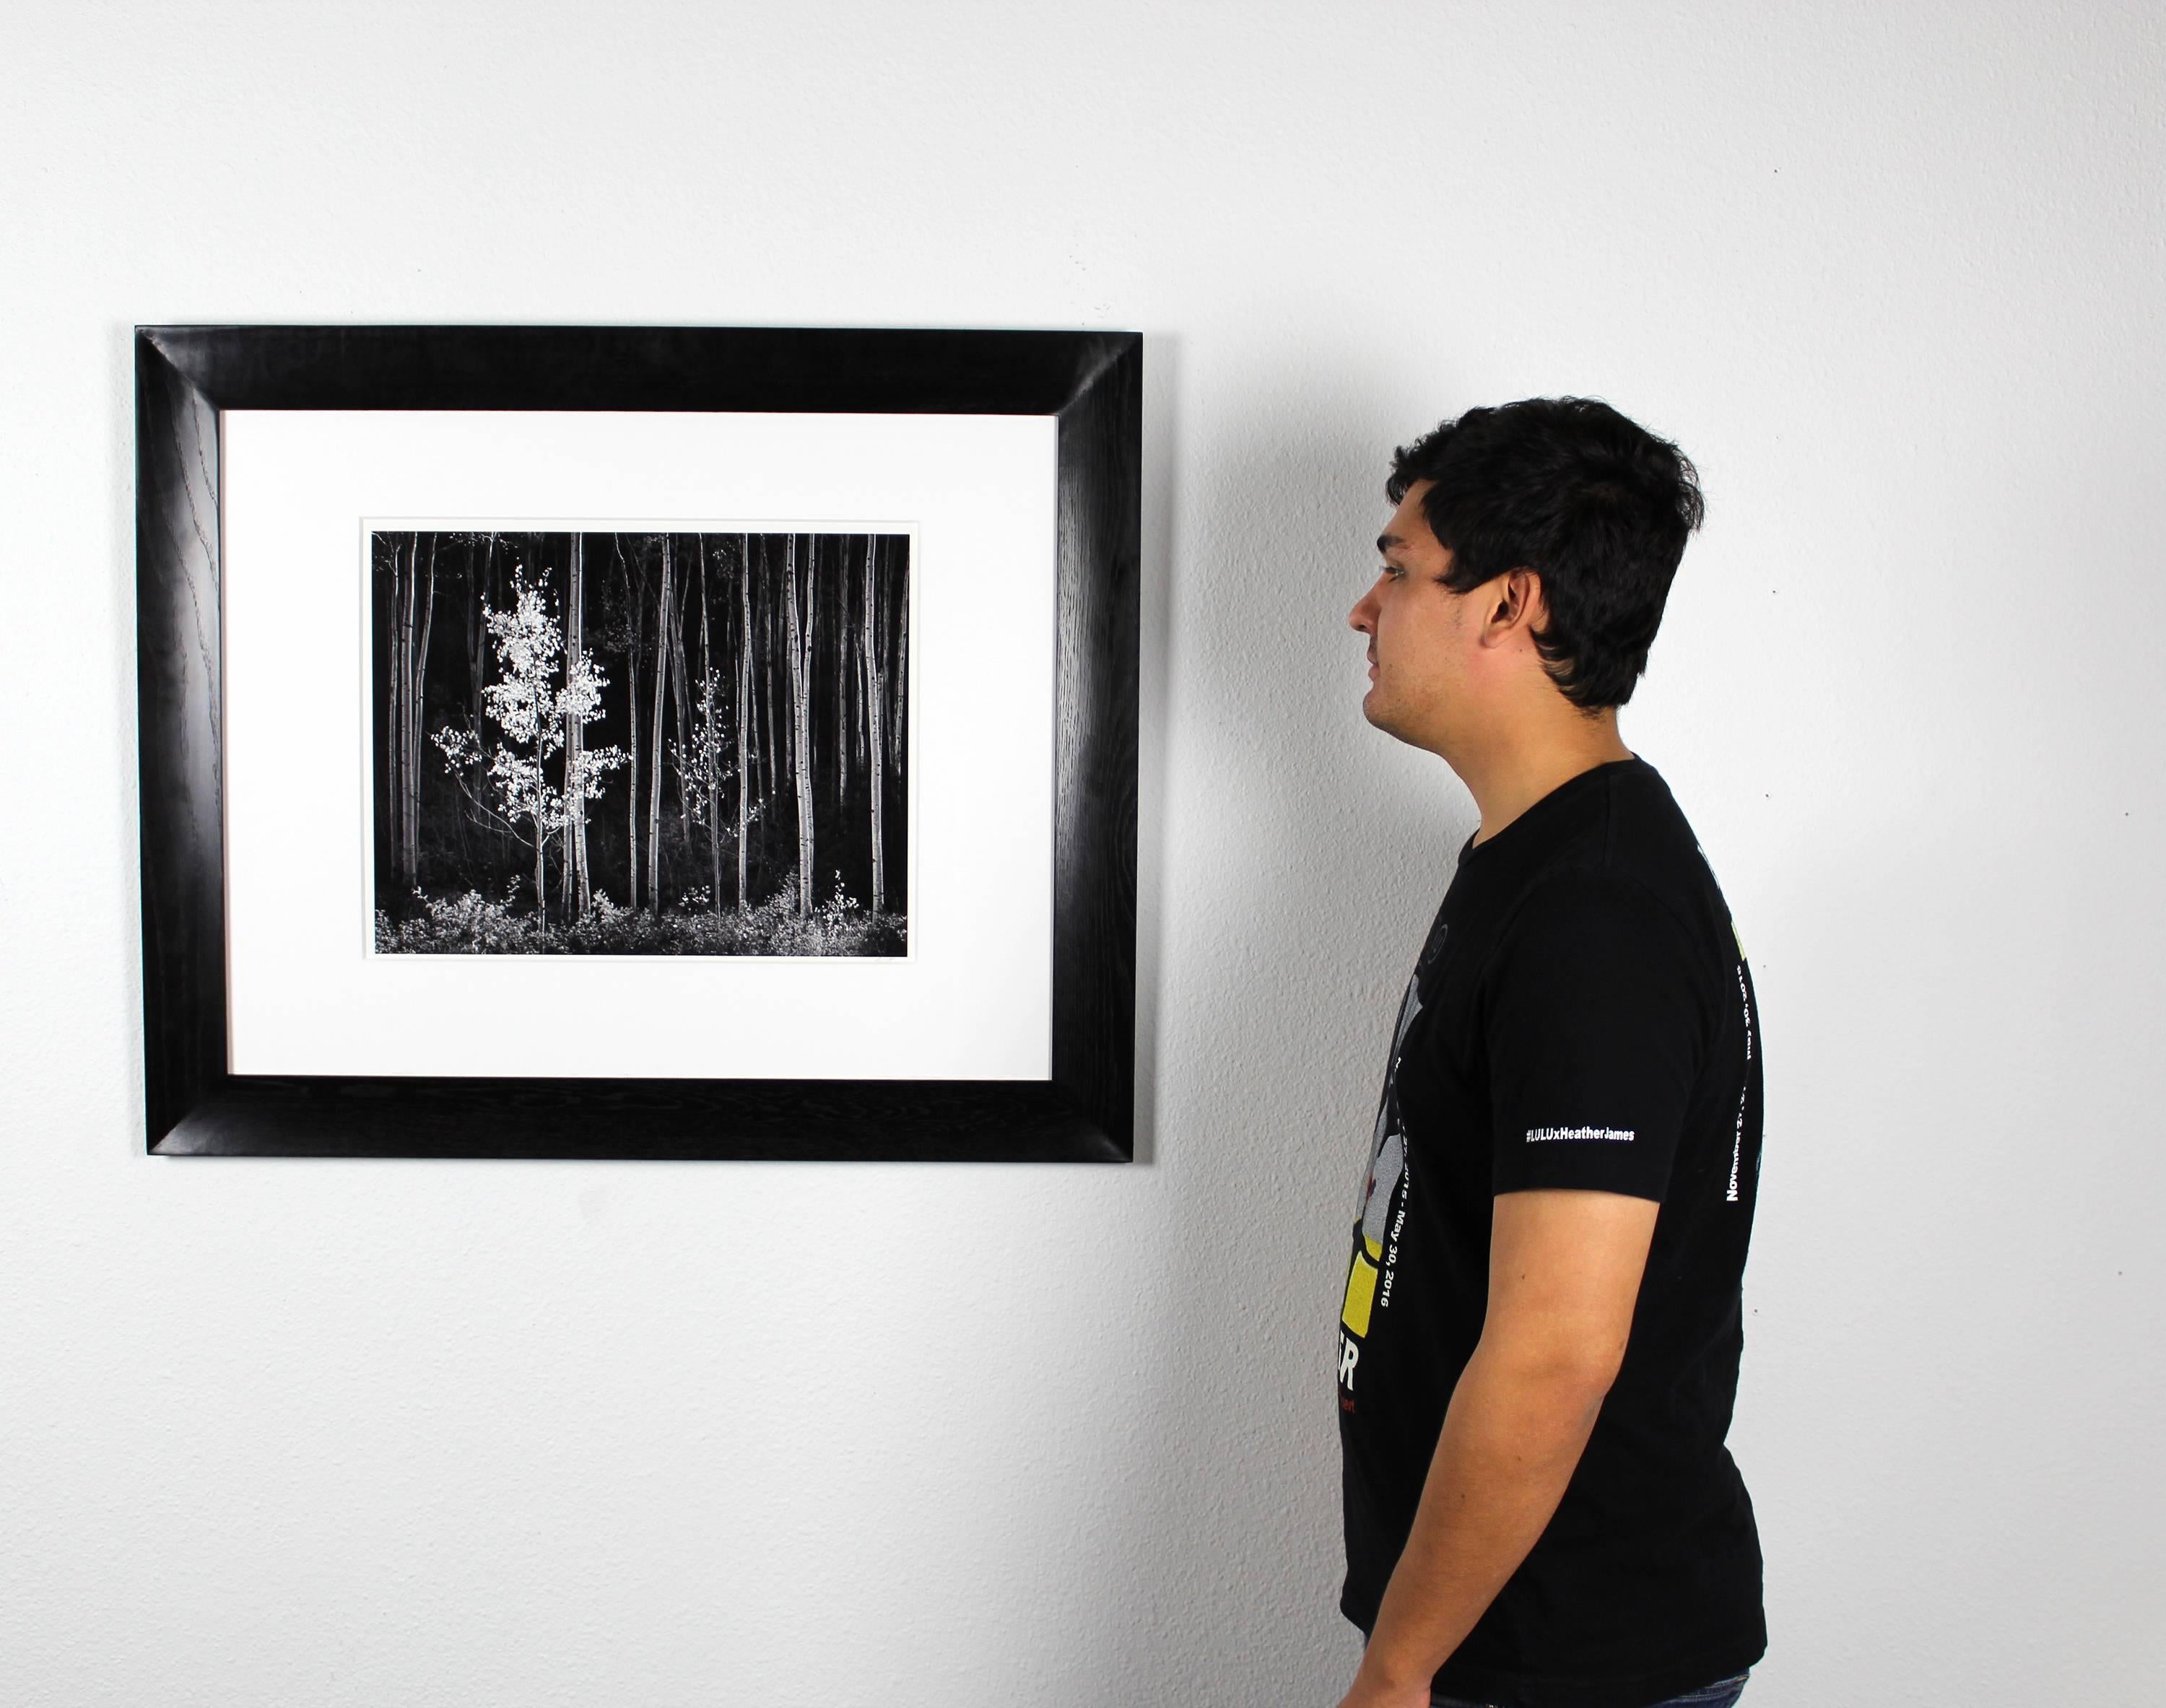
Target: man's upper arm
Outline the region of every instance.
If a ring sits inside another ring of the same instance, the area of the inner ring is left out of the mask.
[[[1686,1117],[1714,1029],[1716,1002],[1683,924],[1644,885],[1599,871],[1573,871],[1545,881],[1519,905],[1486,973],[1483,1035],[1490,1089],[1492,1189],[1498,1194],[1533,1188],[1579,1188],[1662,1200]]]
[[[1523,902],[1491,966],[1485,1020],[1492,1120],[1492,1231],[1488,1312],[1483,1336],[1493,1355],[1604,1388],[1621,1362],[1656,1222],[1713,1027],[1710,997],[1681,922],[1643,885],[1596,870],[1552,878]]]
[[[1606,1389],[1621,1363],[1659,1206],[1647,1198],[1597,1190],[1544,1189],[1510,1191],[1494,1199],[1487,1310],[1482,1337],[1490,1356],[1529,1374],[1556,1378],[1594,1389]]]

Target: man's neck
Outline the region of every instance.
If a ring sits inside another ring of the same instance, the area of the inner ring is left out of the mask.
[[[1473,795],[1482,817],[1475,845],[1487,842],[1542,799],[1573,778],[1599,765],[1635,757],[1619,735],[1614,709],[1595,720],[1573,714],[1568,726],[1548,726],[1492,744],[1479,753],[1445,756]]]

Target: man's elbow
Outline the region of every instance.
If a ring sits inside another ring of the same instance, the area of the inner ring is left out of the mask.
[[[1597,1411],[1620,1373],[1626,1349],[1624,1336],[1486,1336],[1478,1352],[1496,1377],[1562,1410]]]

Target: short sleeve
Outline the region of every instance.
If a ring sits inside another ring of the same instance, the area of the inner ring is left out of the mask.
[[[1493,1191],[1561,1187],[1606,1190],[1660,1201],[1665,1197],[1682,1131],[1715,1026],[1715,1006],[1683,924],[1646,885],[1599,872],[1573,872],[1542,882],[1516,909],[1485,972],[1486,1046],[1491,1093]]]

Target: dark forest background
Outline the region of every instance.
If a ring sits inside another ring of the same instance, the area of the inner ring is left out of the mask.
[[[520,952],[901,954],[906,936],[907,535],[438,531],[376,533],[372,543],[376,946],[390,952]]]

